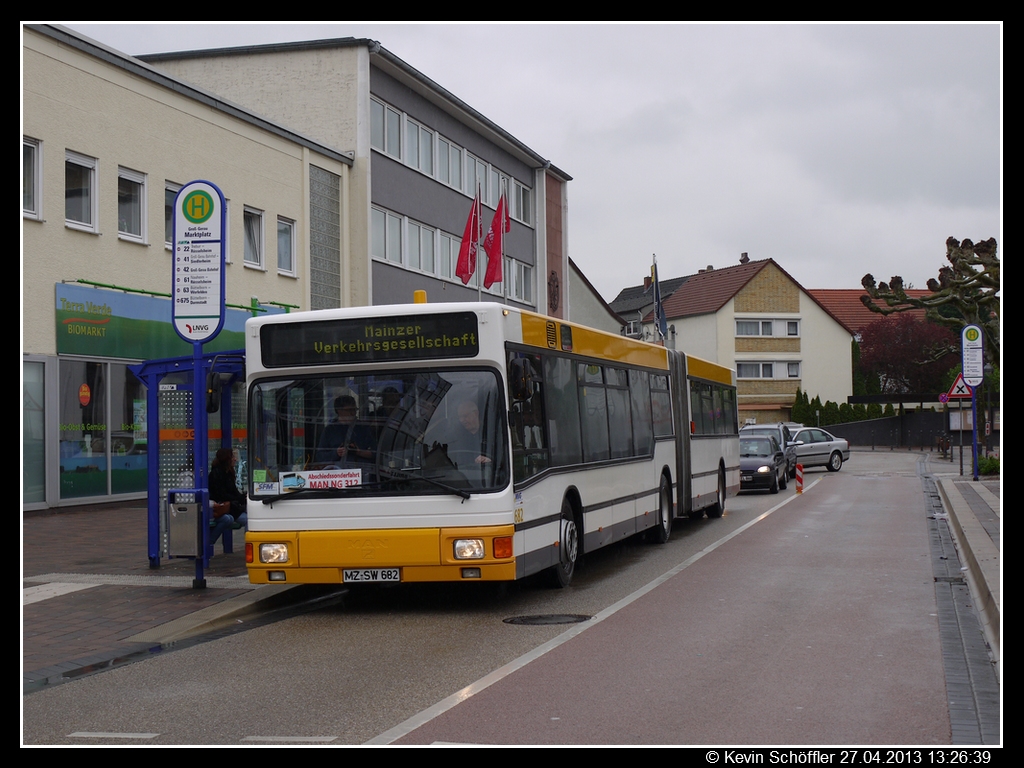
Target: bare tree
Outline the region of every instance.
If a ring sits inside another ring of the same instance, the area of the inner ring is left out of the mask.
[[[969,238],[960,242],[951,237],[946,240],[948,265],[939,270],[938,280],[929,278],[927,285],[932,292],[931,296],[913,297],[907,295],[902,276],[893,276],[888,283],[877,283],[871,274],[865,275],[861,282],[867,294],[860,299],[869,310],[884,315],[924,308],[929,319],[959,332],[965,324],[976,324],[984,328],[987,357],[994,363],[999,360],[999,347],[1000,275],[996,241],[993,237],[975,245]]]

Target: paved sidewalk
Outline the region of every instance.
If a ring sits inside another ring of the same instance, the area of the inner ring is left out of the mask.
[[[234,553],[224,556],[220,542],[206,574],[207,589],[192,589],[195,562],[185,559],[163,560],[160,569],[150,570],[147,553],[146,510],[143,501],[26,513],[23,520],[23,690],[28,691],[112,665],[117,660],[140,653],[160,651],[161,645],[210,630],[262,609],[260,605],[283,590],[279,587],[257,587],[248,583],[244,559],[243,531],[234,532]]]
[[[142,501],[23,514],[23,690],[29,691],[110,666],[119,659],[160,650],[162,645],[219,628],[266,609],[268,601],[290,587],[250,585],[245,572],[243,538],[236,531],[234,553],[222,555],[220,543],[206,575],[207,590],[192,589],[195,564],[187,559],[163,560],[160,568],[152,571],[148,565],[145,505]],[[945,508],[960,542],[961,558],[967,565],[976,590],[983,595],[980,608],[997,659],[1001,604],[999,573],[1000,489],[998,481],[973,482],[956,477],[936,475]]]
[[[1001,663],[1000,633],[1001,621],[1000,545],[1001,531],[1001,499],[999,482],[991,480],[974,481],[969,477],[935,475],[944,508],[956,537],[960,559],[971,583],[971,589],[978,603],[977,608],[987,640],[997,663]]]

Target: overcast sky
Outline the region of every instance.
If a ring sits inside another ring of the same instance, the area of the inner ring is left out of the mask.
[[[640,283],[656,252],[661,278],[690,274],[703,267],[734,265],[744,250],[753,259],[773,258],[806,288],[857,288],[865,271],[882,280],[898,273],[919,288],[945,263],[945,238],[1001,239],[1001,115],[1002,31],[1000,25],[389,25],[385,24],[161,25],[70,24],[77,31],[129,54],[352,36],[371,38],[469,104],[574,178],[569,187],[569,253],[606,300],[611,301],[621,288]]]

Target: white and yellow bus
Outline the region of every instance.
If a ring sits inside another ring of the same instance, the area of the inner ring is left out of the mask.
[[[252,583],[309,583],[513,580],[546,570],[554,585],[568,586],[582,554],[642,532],[659,543],[668,540],[676,516],[721,516],[727,496],[739,490],[739,452],[734,371],[657,346],[492,303],[400,305],[311,312],[251,319],[246,327],[249,422],[249,495],[246,557]]]

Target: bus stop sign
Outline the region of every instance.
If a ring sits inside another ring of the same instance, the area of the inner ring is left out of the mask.
[[[204,181],[194,181],[183,186],[176,196],[174,204],[174,256],[172,280],[172,316],[174,329],[182,339],[189,343],[202,343],[213,339],[221,330],[224,320],[225,287],[224,274],[225,244],[225,207],[224,198],[217,185]]]

